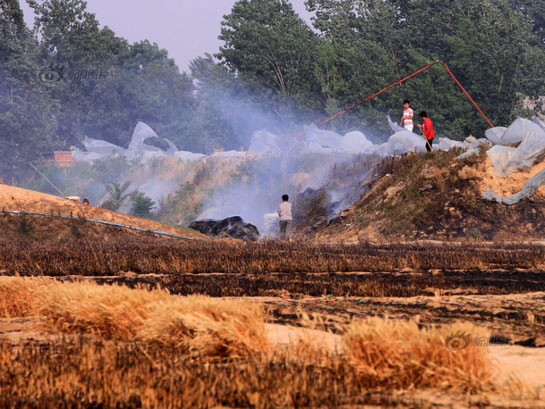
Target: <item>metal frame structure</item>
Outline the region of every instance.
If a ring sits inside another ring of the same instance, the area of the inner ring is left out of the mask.
[[[318,122],[319,125],[325,124],[346,113],[360,105],[405,82],[415,76],[440,63],[446,71],[453,79],[465,95],[483,117],[490,127],[495,127],[492,123],[473,99],[454,75],[445,63],[439,60],[435,61],[396,81],[386,87],[355,102],[347,106],[341,111],[322,121]]]

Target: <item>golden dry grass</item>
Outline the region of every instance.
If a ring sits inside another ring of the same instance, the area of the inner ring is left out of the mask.
[[[406,389],[421,388],[453,388],[474,392],[482,388],[490,381],[492,374],[490,363],[485,349],[471,344],[461,350],[453,351],[447,345],[448,336],[458,333],[468,333],[475,337],[480,337],[489,335],[470,324],[453,324],[440,329],[419,329],[415,322],[383,319],[375,317],[363,321],[355,322],[347,326],[343,339],[347,356],[367,385],[374,387],[387,385],[394,388]]]
[[[143,288],[131,289],[121,286],[100,286],[91,282],[62,283],[53,279],[41,278],[0,277],[0,316],[6,318],[19,316],[40,316],[40,329],[49,332],[92,334],[106,339],[125,340],[155,341],[179,348],[185,353],[209,356],[224,357],[246,356],[250,353],[265,352],[268,348],[264,325],[264,309],[258,304],[243,300],[224,300],[201,296],[174,297],[162,289],[147,290]]]
[[[91,282],[61,282],[47,278],[0,277],[0,316],[5,318],[28,316],[39,316],[39,329],[51,333],[76,333],[92,335],[99,338],[123,341],[141,341],[173,348],[186,357],[206,357],[238,359],[252,357],[261,361],[295,361],[299,364],[339,365],[338,359],[353,372],[358,383],[373,388],[454,388],[472,392],[484,388],[492,375],[484,349],[471,345],[460,351],[448,350],[446,338],[457,331],[469,332],[474,336],[483,336],[482,332],[472,326],[451,325],[440,329],[419,329],[416,323],[375,318],[355,322],[341,329],[339,348],[342,358],[331,349],[318,344],[312,339],[299,340],[297,344],[282,348],[271,348],[265,329],[266,314],[262,305],[246,300],[224,300],[201,296],[175,296],[162,289],[147,290],[143,288],[131,289],[120,286],[101,286]]]

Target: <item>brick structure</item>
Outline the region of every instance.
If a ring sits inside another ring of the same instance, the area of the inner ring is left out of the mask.
[[[73,167],[75,163],[73,156],[71,151],[54,151],[54,157],[53,162],[56,167]]]

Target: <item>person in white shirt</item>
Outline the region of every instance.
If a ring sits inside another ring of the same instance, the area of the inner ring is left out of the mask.
[[[404,101],[404,108],[405,108],[401,122],[402,122],[402,126],[407,130],[411,132],[413,131],[414,124],[413,123],[413,119],[414,113],[412,109],[410,107],[410,99],[409,101],[408,99]]]
[[[288,202],[289,196],[286,194],[282,196],[283,202],[279,205],[278,209],[278,213],[280,220],[280,238],[283,240],[289,239],[290,237],[292,226],[292,204]]]

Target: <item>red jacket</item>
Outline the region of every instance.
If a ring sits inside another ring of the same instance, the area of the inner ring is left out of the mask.
[[[434,139],[435,135],[432,121],[428,118],[424,118],[423,120],[424,122],[423,130],[425,138],[428,140]]]

